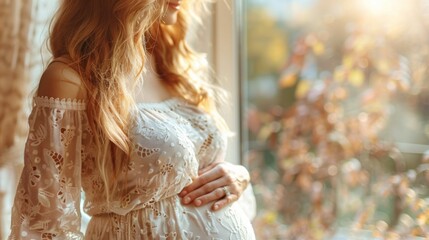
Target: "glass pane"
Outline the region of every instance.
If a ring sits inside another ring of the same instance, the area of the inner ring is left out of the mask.
[[[242,88],[244,125],[242,129],[244,155],[248,161],[258,205],[258,214],[253,223],[259,239],[348,239],[353,235],[360,239],[369,238],[402,239],[406,236],[429,237],[429,158],[425,153],[429,148],[429,27],[429,0],[351,0],[347,1],[325,0],[249,0],[244,3],[243,30]]]

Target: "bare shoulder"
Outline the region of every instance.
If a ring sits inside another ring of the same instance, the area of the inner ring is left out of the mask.
[[[78,99],[86,99],[86,91],[82,80],[78,72],[77,72],[68,64],[63,62],[55,61],[50,64],[43,73],[37,90],[37,95],[63,99],[63,98]]]

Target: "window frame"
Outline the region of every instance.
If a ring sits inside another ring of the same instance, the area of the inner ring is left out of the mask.
[[[242,76],[241,66],[242,53],[240,43],[244,42],[242,38],[242,31],[241,12],[242,10],[241,1],[226,0],[214,3],[212,21],[212,41],[213,45],[212,50],[212,65],[219,83],[223,88],[227,90],[229,94],[228,99],[228,104],[220,106],[220,113],[224,118],[234,135],[228,139],[228,147],[225,161],[237,164],[241,164],[246,165],[243,152],[245,148],[242,134],[244,133],[243,128],[242,113],[243,107]]]

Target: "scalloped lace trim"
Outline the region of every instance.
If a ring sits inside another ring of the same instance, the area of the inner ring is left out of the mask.
[[[34,102],[36,106],[52,108],[58,108],[68,110],[85,110],[86,108],[86,103],[84,100],[74,99],[69,99],[71,98],[64,99],[56,98],[45,96],[37,96],[35,97],[34,98]]]

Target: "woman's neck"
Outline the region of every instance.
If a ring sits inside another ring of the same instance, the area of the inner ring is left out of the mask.
[[[143,81],[143,86],[136,92],[135,101],[138,102],[159,102],[169,98],[173,97],[173,95],[166,84],[159,76],[156,71],[156,63],[155,58],[152,54],[148,54],[145,63],[145,67],[142,75]]]

